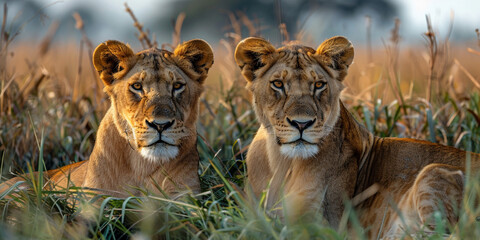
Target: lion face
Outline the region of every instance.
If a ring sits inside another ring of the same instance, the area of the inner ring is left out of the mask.
[[[332,131],[339,116],[340,106],[339,96],[343,88],[342,81],[346,75],[346,71],[353,59],[353,48],[348,40],[342,37],[336,37],[328,40],[319,46],[317,51],[308,47],[297,45],[290,45],[277,49],[265,40],[257,38],[248,38],[241,42],[237,47],[235,55],[236,60],[241,69],[244,76],[248,82],[247,88],[253,93],[253,102],[255,110],[260,122],[266,129],[271,139],[278,144],[283,155],[290,158],[309,158],[318,153],[322,140]]]
[[[123,137],[127,139],[131,147],[135,148],[142,156],[152,161],[158,161],[165,162],[175,158],[186,148],[195,147],[196,133],[195,123],[197,116],[198,106],[197,102],[203,89],[202,84],[210,67],[213,63],[213,54],[209,45],[201,40],[192,40],[181,45],[172,53],[165,50],[151,49],[134,54],[130,48],[122,43],[115,41],[108,41],[99,45],[94,54],[94,64],[106,86],[105,90],[110,97],[115,114],[115,122],[117,129]]]

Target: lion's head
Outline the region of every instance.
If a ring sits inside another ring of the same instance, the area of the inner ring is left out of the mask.
[[[247,87],[253,94],[253,104],[260,122],[267,130],[270,136],[280,147],[280,152],[285,156],[291,158],[299,157],[308,158],[318,153],[322,139],[330,133],[339,117],[340,107],[340,93],[344,87],[342,82],[346,75],[348,67],[353,61],[354,52],[352,44],[345,37],[334,37],[325,41],[315,50],[309,47],[291,44],[277,49],[264,39],[258,38],[248,38],[239,43],[235,52],[235,58],[247,82]]]
[[[104,91],[109,95],[114,113],[114,119],[117,129],[141,155],[150,160],[164,162],[176,158],[179,154],[188,148],[195,147],[196,139],[196,131],[195,124],[198,112],[198,100],[203,88],[202,85],[213,62],[213,53],[211,48],[204,40],[192,40],[179,45],[173,52],[152,48],[135,54],[129,46],[117,41],[107,41],[99,45],[95,50],[93,56],[93,63],[105,85]]]

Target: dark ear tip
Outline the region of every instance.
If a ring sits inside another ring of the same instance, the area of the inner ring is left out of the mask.
[[[248,64],[254,61],[255,56],[266,55],[273,53],[276,51],[275,47],[268,41],[262,38],[258,37],[248,37],[239,42],[236,47],[234,55],[235,60],[237,64],[240,68],[246,64]]]
[[[106,40],[106,41],[102,43],[108,45],[115,44],[123,44],[123,43],[117,40]]]
[[[188,54],[189,50],[194,49],[202,51],[202,53],[207,55],[208,57],[212,57],[213,59],[213,51],[211,46],[205,40],[199,39],[192,39],[181,44],[175,48],[174,53],[176,55],[183,55]]]
[[[178,57],[181,61],[185,61],[190,64],[180,64],[183,69],[189,73],[191,77],[202,83],[207,76],[208,71],[214,62],[214,56],[213,51],[210,45],[205,41],[201,39],[194,39],[185,42],[177,46],[173,52],[173,56]]]
[[[239,44],[250,42],[250,41],[263,42],[270,44],[271,43],[266,40],[266,39],[259,37],[248,37],[239,42]]]

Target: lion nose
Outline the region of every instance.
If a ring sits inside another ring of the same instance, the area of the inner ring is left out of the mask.
[[[316,119],[304,121],[292,120],[291,121],[288,117],[287,119],[288,123],[299,130],[301,134],[305,129],[306,129],[313,125]]]
[[[159,132],[160,132],[164,131],[169,128],[173,125],[175,120],[163,122],[158,122],[154,120],[153,122],[149,122],[148,120],[145,120],[147,125],[155,129]]]

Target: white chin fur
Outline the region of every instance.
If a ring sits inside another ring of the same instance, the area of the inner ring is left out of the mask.
[[[302,143],[298,144],[285,144],[281,145],[280,150],[281,154],[289,158],[297,158],[299,157],[305,159],[314,156],[318,151],[319,150],[317,145],[307,144]]]
[[[178,156],[179,151],[178,147],[160,143],[150,147],[143,147],[140,151],[141,155],[147,159],[153,162],[159,162],[166,163],[171,160]]]

